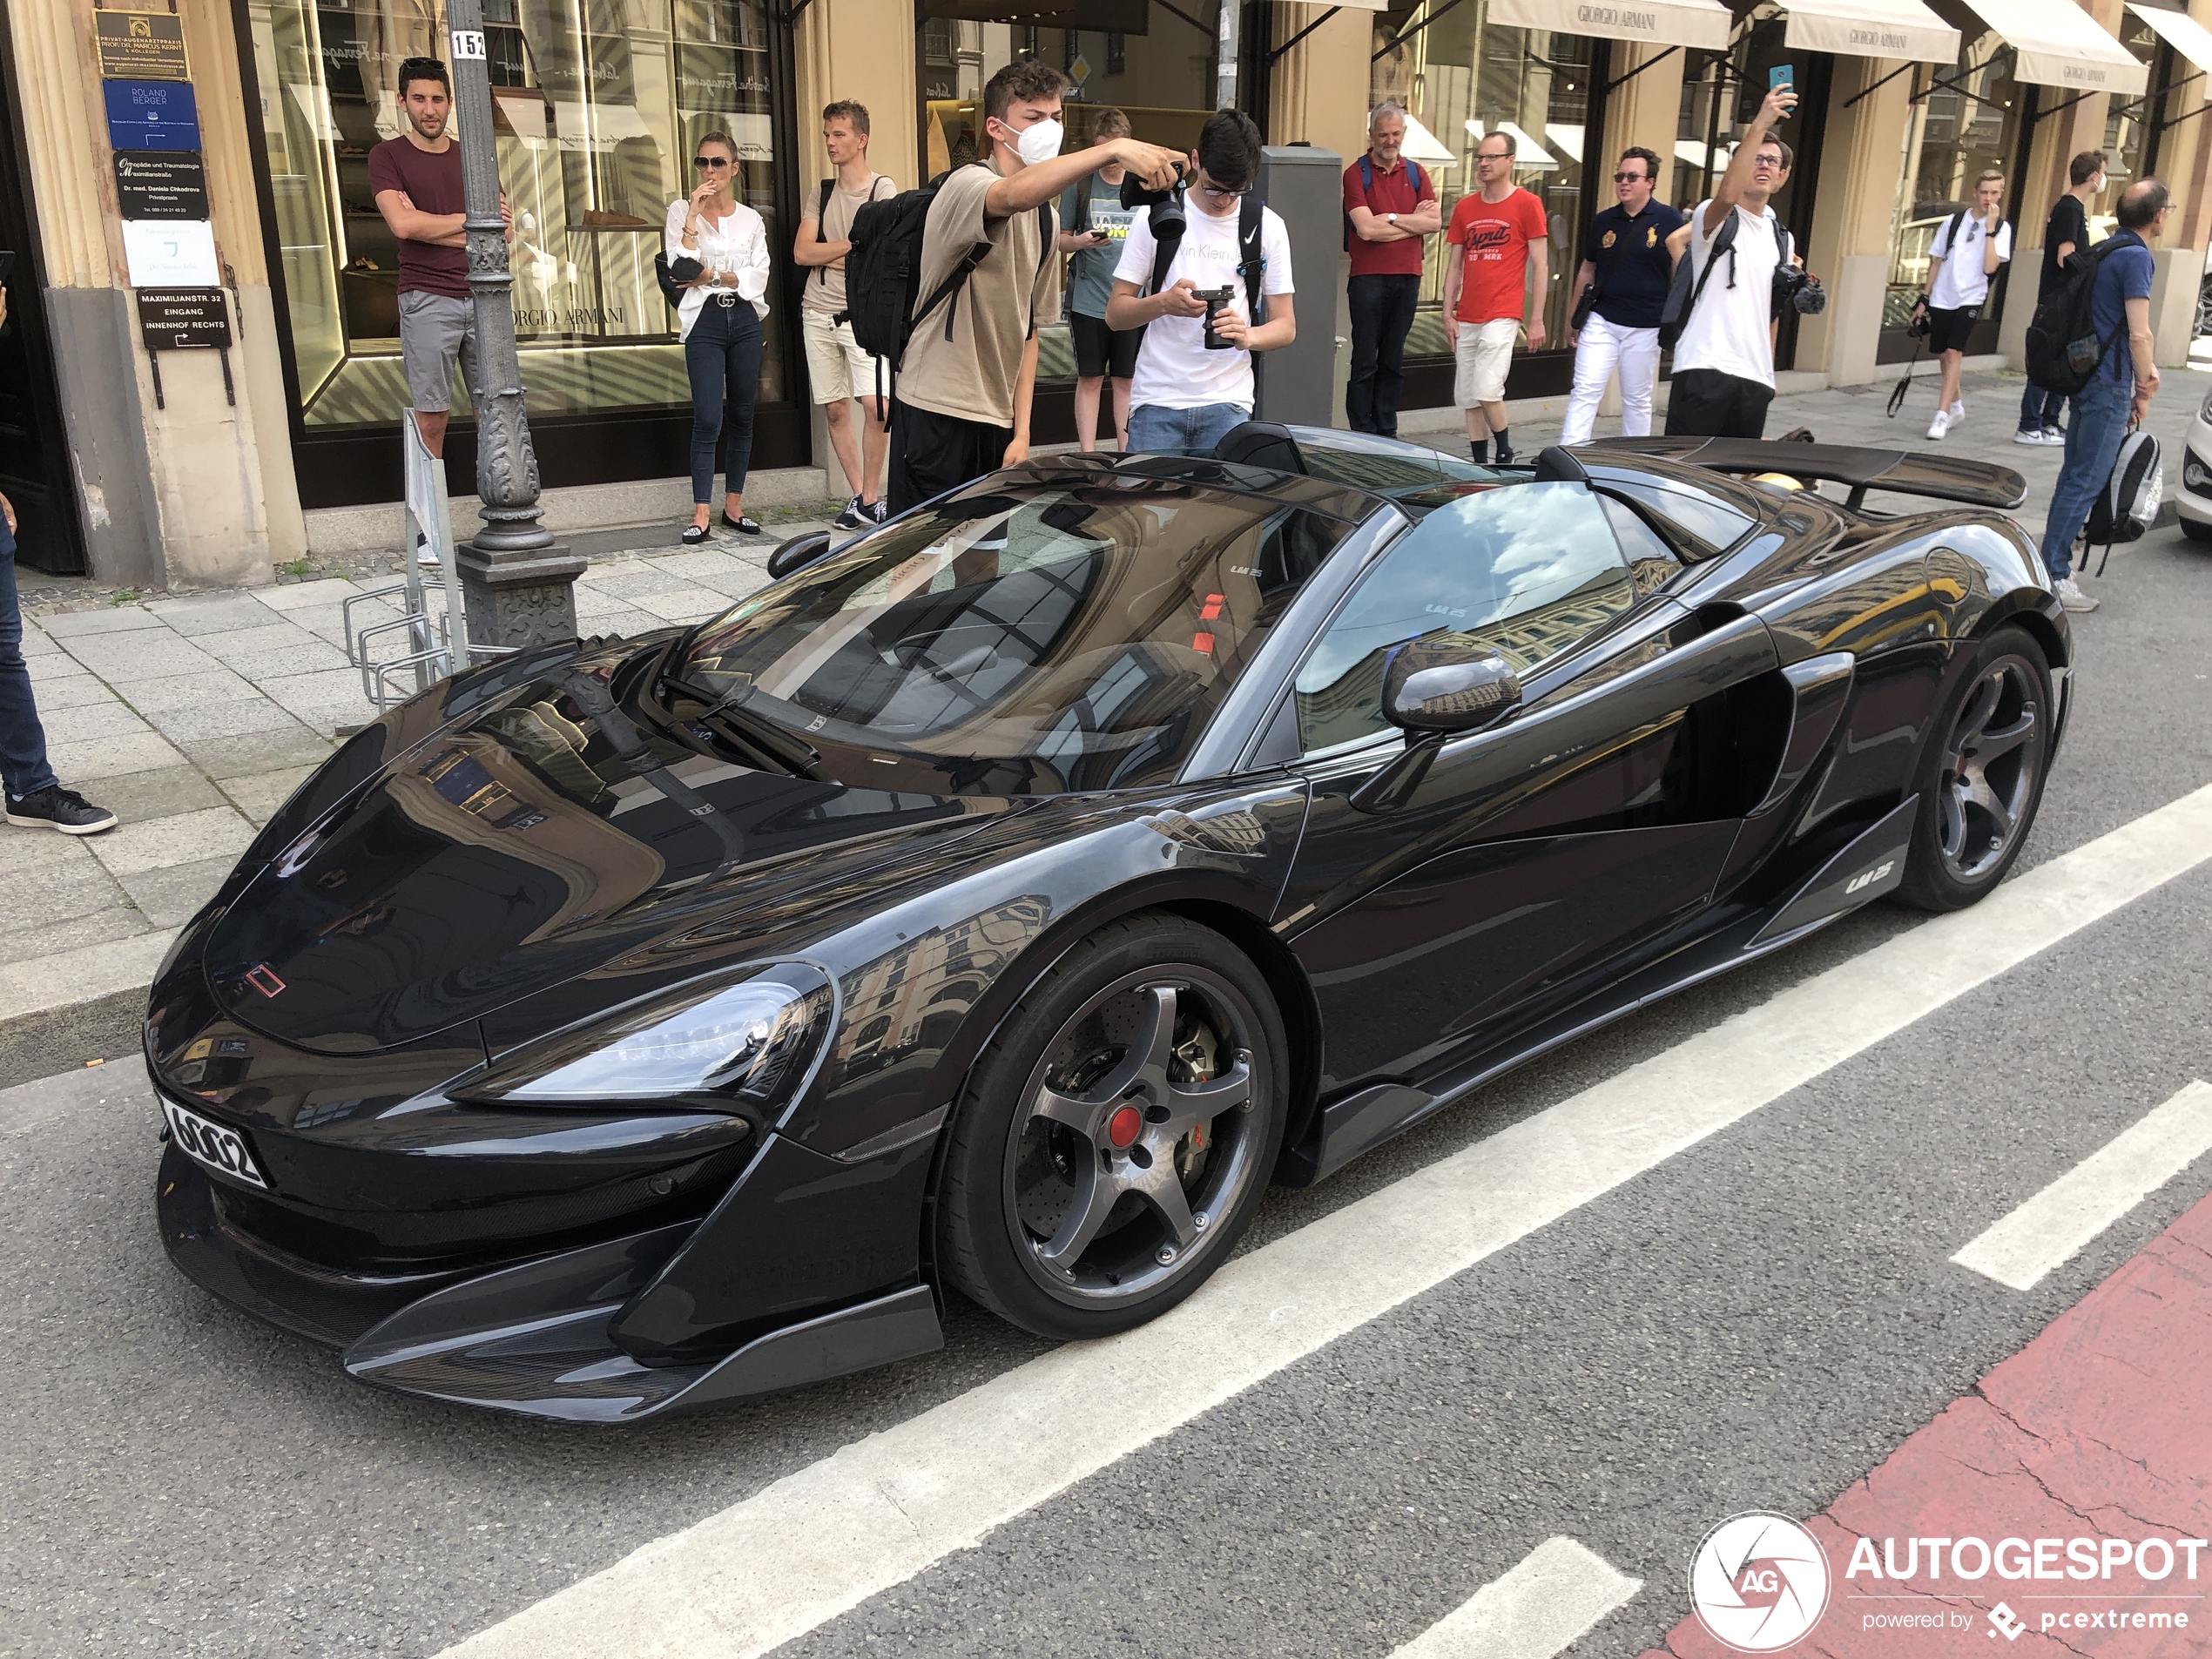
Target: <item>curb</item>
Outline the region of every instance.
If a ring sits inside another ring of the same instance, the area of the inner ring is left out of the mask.
[[[147,988],[179,930],[168,929],[0,967],[0,1088],[81,1068],[87,1060],[134,1055],[139,1052]]]

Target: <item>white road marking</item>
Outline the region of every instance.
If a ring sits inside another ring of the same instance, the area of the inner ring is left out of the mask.
[[[1177,1310],[1120,1337],[1059,1348],[786,1477],[447,1649],[452,1659],[754,1659],[919,1574],[1016,1517],[1305,1357],[1648,1170],[2212,857],[2212,786],[2204,787],[2009,882],[1974,908],[1934,919],[1234,1262]]]
[[[2026,1291],[2071,1258],[2147,1197],[2212,1149],[2212,1085],[2196,1080],[1966,1244],[1951,1260],[2017,1291]]]
[[[1558,1535],[1547,1541],[1503,1576],[1487,1584],[1451,1614],[1393,1653],[1390,1659],[1550,1659],[1640,1591],[1643,1581],[1625,1575],[1575,1540]]]

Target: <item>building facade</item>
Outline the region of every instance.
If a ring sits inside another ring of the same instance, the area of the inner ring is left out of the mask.
[[[10,335],[0,346],[0,483],[24,513],[25,564],[150,589],[250,583],[307,552],[391,543],[398,534],[400,373],[394,241],[368,196],[367,152],[402,129],[395,71],[408,56],[447,57],[443,0],[0,0],[0,248],[15,250]],[[1786,67],[1803,97],[1795,175],[1778,205],[1833,297],[1827,314],[1785,325],[1782,364],[1837,383],[1864,383],[1910,350],[1901,326],[1934,232],[1988,165],[2005,169],[2023,270],[2075,150],[2110,150],[2114,185],[2155,171],[2181,204],[2158,252],[2161,357],[2185,358],[2204,263],[2210,36],[2172,0],[1819,0],[1739,9],[1693,0],[1617,10],[1576,0],[1384,0],[1375,7],[1228,0],[1238,6],[1236,84],[1270,140],[1357,155],[1370,105],[1388,98],[1413,114],[1408,145],[1449,206],[1473,184],[1473,150],[1484,133],[1507,130],[1551,223],[1549,332],[1559,341],[1586,221],[1610,200],[1611,158],[1634,143],[1663,157],[1665,198],[1688,207],[1707,193],[1774,71]],[[692,146],[708,131],[729,133],[778,256],[756,427],[755,472],[812,495],[838,484],[805,383],[795,269],[781,256],[826,166],[815,113],[833,97],[870,107],[875,166],[907,185],[978,153],[983,82],[1015,57],[1043,57],[1070,75],[1069,142],[1085,142],[1092,109],[1122,107],[1143,138],[1187,147],[1211,105],[1221,68],[1222,0],[1078,0],[1055,10],[988,0],[484,0],[500,173],[513,211],[516,331],[551,523],[624,523],[683,507],[689,416],[680,341],[651,273],[663,211],[690,184]],[[1408,408],[1448,401],[1438,239],[1409,350]],[[1038,441],[1072,437],[1072,352],[1058,324],[1043,331]],[[1974,346],[2017,356],[2033,283],[2000,283]],[[1561,393],[1570,359],[1555,347],[1516,360],[1509,396]],[[454,492],[474,490],[474,434],[457,420],[447,452]],[[1301,320],[1329,315],[1303,270]]]

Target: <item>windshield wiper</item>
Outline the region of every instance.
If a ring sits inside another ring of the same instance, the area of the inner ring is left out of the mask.
[[[753,691],[750,686],[739,686],[720,694],[672,674],[663,673],[660,685],[705,705],[695,721],[717,723],[725,727],[739,746],[778,769],[816,781],[830,781],[821,769],[819,752],[766,716],[749,708]]]

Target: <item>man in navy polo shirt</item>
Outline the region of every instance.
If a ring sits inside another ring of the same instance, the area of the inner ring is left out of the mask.
[[[1595,215],[1588,226],[1585,253],[1570,303],[1570,317],[1594,283],[1597,291],[1591,314],[1579,332],[1570,327],[1568,338],[1576,352],[1573,387],[1561,441],[1569,444],[1588,442],[1607,384],[1617,368],[1621,383],[1623,436],[1649,436],[1660,354],[1658,328],[1673,270],[1667,238],[1687,221],[1679,211],[1654,199],[1659,164],[1657,155],[1647,148],[1631,147],[1622,152],[1613,178],[1618,204]]]
[[[1386,102],[1372,113],[1368,153],[1345,169],[1343,192],[1351,268],[1346,289],[1353,347],[1345,394],[1347,426],[1352,430],[1396,436],[1404,347],[1418,307],[1426,238],[1440,232],[1442,221],[1432,179],[1400,153],[1407,131],[1404,111]]]

